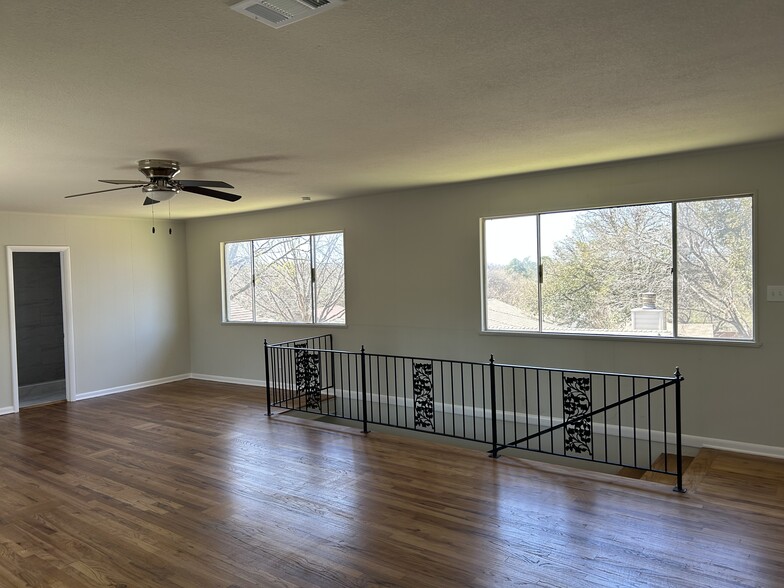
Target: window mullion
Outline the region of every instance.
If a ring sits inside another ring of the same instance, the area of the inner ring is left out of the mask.
[[[251,306],[252,322],[257,322],[256,299],[256,266],[255,261],[256,241],[251,240],[249,243],[250,252],[251,278]]]
[[[678,338],[678,250],[677,227],[678,220],[677,215],[677,202],[671,202],[672,242],[672,304],[673,338]]]
[[[537,284],[538,306],[538,314],[539,332],[543,333],[543,265],[541,253],[541,232],[540,228],[541,214],[536,214],[536,232],[537,254]]]
[[[309,239],[310,247],[310,279],[312,315],[312,324],[318,324],[318,318],[316,313],[317,309],[316,275],[315,244],[315,235],[310,235]]]

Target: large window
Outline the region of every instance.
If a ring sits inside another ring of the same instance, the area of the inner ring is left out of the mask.
[[[302,324],[345,324],[345,285],[343,233],[322,234],[262,239],[224,244],[224,319],[231,322],[287,323]]]
[[[484,329],[490,331],[506,331],[716,339],[753,340],[754,306],[752,196],[740,196],[711,199],[617,207],[488,219],[483,220],[484,250]]]

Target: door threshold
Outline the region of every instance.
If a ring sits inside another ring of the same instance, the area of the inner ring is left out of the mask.
[[[27,405],[20,405],[20,412],[25,410],[30,409],[59,404],[63,404],[68,401],[65,399],[61,399],[57,400],[49,401]]]

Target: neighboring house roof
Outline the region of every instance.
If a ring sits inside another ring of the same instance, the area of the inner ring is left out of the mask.
[[[495,330],[526,331],[539,331],[539,322],[538,317],[525,314],[521,309],[497,299],[488,299],[486,304],[488,328]]]
[[[539,331],[538,317],[527,314],[517,307],[497,299],[488,299],[486,304],[487,316],[487,327],[492,330],[503,331]],[[672,334],[672,324],[667,322],[667,328],[664,332],[656,330],[631,329],[612,331],[604,331],[596,329],[571,327],[566,327],[543,320],[542,327],[543,331],[595,334],[648,336],[655,337],[668,333]],[[692,324],[679,325],[679,332],[681,336],[702,338],[728,335],[724,334],[714,334],[713,325],[709,324],[696,323]]]

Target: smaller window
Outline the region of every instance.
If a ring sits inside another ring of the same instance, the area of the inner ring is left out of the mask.
[[[297,324],[345,324],[345,284],[343,232],[274,238],[228,243],[224,244],[224,319],[229,322],[280,323]]]

